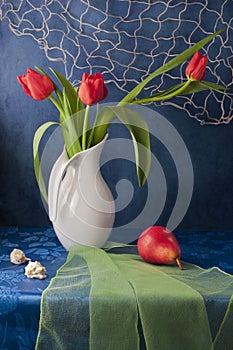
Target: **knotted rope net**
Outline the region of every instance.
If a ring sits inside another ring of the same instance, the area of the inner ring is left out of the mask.
[[[0,7],[1,19],[8,24],[11,31],[18,36],[30,36],[44,52],[49,61],[57,61],[63,64],[66,77],[76,85],[80,83],[81,77],[84,71],[92,73],[101,71],[107,84],[111,84],[121,93],[127,92],[157,68],[205,36],[225,27],[226,31],[202,49],[202,54],[208,54],[209,62],[207,70],[206,79],[217,83],[226,85],[228,89],[226,95],[209,91],[176,98],[158,103],[158,105],[169,105],[186,111],[187,115],[197,120],[201,125],[208,124],[229,124],[233,117],[232,109],[233,101],[233,71],[232,67],[233,57],[233,50],[232,46],[233,38],[233,9],[232,0],[211,1],[205,0],[191,1],[171,0],[167,1],[141,0],[120,0],[116,1],[86,0],[29,0],[2,0]],[[162,75],[147,87],[147,95],[163,90],[185,78],[186,61],[178,68]]]

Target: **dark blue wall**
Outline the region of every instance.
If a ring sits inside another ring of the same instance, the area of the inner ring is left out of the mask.
[[[40,124],[49,120],[56,120],[57,112],[48,101],[40,102],[34,101],[22,93],[22,89],[16,81],[16,76],[24,74],[27,67],[39,66],[46,69],[49,65],[63,71],[62,63],[49,63],[43,51],[39,49],[37,43],[27,36],[18,37],[11,32],[5,20],[0,23],[1,28],[0,35],[1,54],[0,77],[0,182],[0,225],[30,225],[42,226],[50,224],[42,203],[33,172],[32,142],[34,133]],[[188,117],[186,112],[171,106],[157,107],[158,111],[172,123],[183,138],[190,153],[193,165],[195,178],[193,197],[187,213],[179,227],[186,230],[233,230],[233,137],[233,124],[214,126],[202,126],[194,119]],[[169,198],[159,223],[165,224],[175,198],[172,192],[178,190],[171,182]],[[114,169],[106,170],[106,177],[110,173],[109,183],[112,188],[115,178],[114,174],[118,173],[120,178],[125,169],[118,161]],[[109,101],[115,101],[123,95],[118,92],[114,84],[109,84]],[[128,216],[136,209],[134,205],[128,208]],[[127,213],[117,218],[119,224]],[[129,167],[129,177],[133,175],[134,170]],[[154,147],[155,153],[158,146],[155,141]],[[111,131],[113,137],[115,132],[113,127]]]

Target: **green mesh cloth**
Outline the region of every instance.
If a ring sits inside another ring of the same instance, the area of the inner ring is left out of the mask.
[[[71,247],[66,263],[58,270],[57,274],[43,294],[41,306],[41,315],[36,350],[54,349],[67,350],[77,349],[104,350],[135,350],[139,349],[160,350],[233,350],[233,278],[229,275],[216,268],[205,270],[191,264],[184,263],[185,270],[181,271],[175,266],[158,266],[147,264],[136,254],[125,254],[126,250],[135,253],[135,247],[118,249],[118,253],[113,253],[114,249],[108,252],[94,247]]]

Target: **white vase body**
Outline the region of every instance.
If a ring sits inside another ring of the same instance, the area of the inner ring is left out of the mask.
[[[114,201],[111,193],[100,172],[100,157],[107,135],[104,140],[95,146],[91,148],[76,154],[69,160],[65,149],[55,163],[50,174],[48,196],[49,216],[58,238],[63,246],[68,250],[71,244],[103,247],[108,239],[112,229],[115,217],[115,212]]]

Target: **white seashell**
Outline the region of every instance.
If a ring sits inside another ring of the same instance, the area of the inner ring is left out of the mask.
[[[33,262],[31,260],[25,268],[25,275],[29,278],[34,278],[43,279],[47,277],[46,274],[46,268],[43,266],[42,266],[40,262],[37,261]]]
[[[29,260],[31,260],[27,258],[22,250],[18,249],[14,249],[10,254],[10,259],[11,263],[20,265],[21,264],[25,263],[25,261]]]

